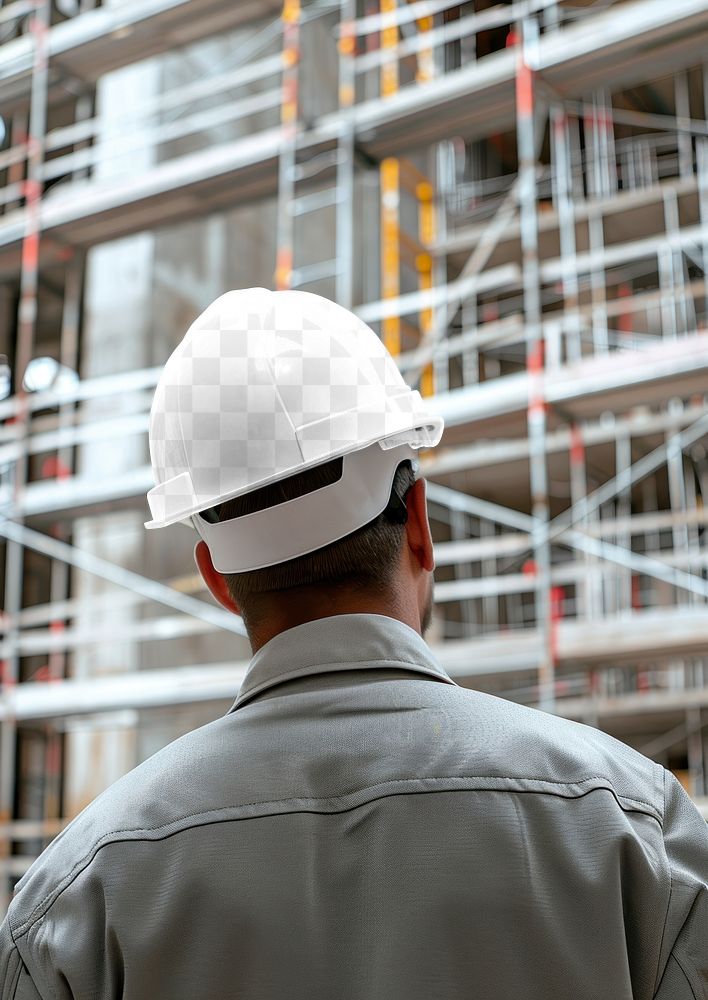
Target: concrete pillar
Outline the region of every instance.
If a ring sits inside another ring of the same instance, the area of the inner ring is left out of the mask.
[[[145,367],[150,331],[154,236],[148,233],[95,247],[88,252],[84,304],[85,313],[80,374],[85,378]],[[137,764],[136,713],[131,712],[73,721],[67,728],[65,794],[65,813],[73,817],[105,788]],[[97,85],[97,110],[103,124],[97,142],[105,156],[96,168],[96,175],[102,179],[141,173],[154,162],[154,150],[149,147],[123,155],[111,153],[116,137],[127,127],[139,127],[141,105],[158,91],[160,74],[158,62],[150,61],[106,75]],[[77,546],[139,573],[145,570],[143,512],[107,512],[75,520],[73,542]],[[146,442],[138,437],[82,445],[78,457],[78,473],[97,481],[146,464]],[[81,646],[73,653],[71,675],[78,678],[136,670],[139,666],[139,644],[129,641]],[[98,611],[89,599],[113,591],[113,585],[93,575],[74,570],[74,596],[86,598],[86,610],[77,614],[77,627],[98,628],[104,623],[113,630],[119,620],[127,625],[136,620],[140,605],[110,606]],[[134,400],[128,395],[88,401],[95,417],[134,408]]]

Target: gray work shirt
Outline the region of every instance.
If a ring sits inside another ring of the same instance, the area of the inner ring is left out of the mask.
[[[389,616],[357,613],[314,620],[279,633],[255,653],[235,703],[226,715],[174,741],[106,789],[63,830],[22,877],[0,932],[0,998],[171,1000],[242,998],[246,1000],[651,1000],[704,1000],[708,995],[708,826],[672,772],[599,730],[455,684],[414,629]]]

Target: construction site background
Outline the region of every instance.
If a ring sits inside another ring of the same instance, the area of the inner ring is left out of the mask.
[[[242,621],[213,603],[193,562],[193,531],[146,532],[146,493],[153,485],[147,434],[150,403],[161,368],[193,319],[221,292],[240,287],[304,288],[350,307],[380,335],[406,378],[446,420],[440,447],[420,453],[435,547],[435,610],[427,641],[455,682],[601,728],[673,770],[707,819],[708,592],[705,497],[708,490],[708,124],[708,0],[474,0],[284,0],[12,0],[0,4],[0,519],[2,634],[0,638],[0,919],[17,879],[58,832],[108,785],[179,735],[226,713],[236,696],[251,655]]]

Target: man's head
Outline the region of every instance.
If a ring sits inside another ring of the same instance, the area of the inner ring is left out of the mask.
[[[218,602],[242,616],[254,651],[279,632],[316,618],[349,613],[379,613],[400,619],[423,635],[431,622],[434,560],[425,499],[425,480],[415,480],[418,468],[415,451],[437,447],[445,422],[405,380],[381,338],[354,313],[321,296],[301,291],[254,288],[229,291],[217,299],[195,320],[164,366],[151,408],[149,439],[155,486],[147,493],[152,519],[144,525],[151,529],[190,522],[202,538],[193,551],[199,570]]]
[[[407,514],[406,524],[384,512],[364,526],[333,543],[289,561],[243,573],[221,574],[215,569],[205,541],[198,542],[195,554],[199,569],[211,593],[222,605],[243,617],[253,652],[280,632],[307,621],[339,614],[376,613],[399,619],[424,636],[432,621],[434,556],[425,495],[425,479],[415,480],[409,461],[399,464],[392,485],[392,498],[401,497]],[[333,483],[341,476],[342,458],[338,458],[223,503],[214,509],[221,521],[270,507]]]

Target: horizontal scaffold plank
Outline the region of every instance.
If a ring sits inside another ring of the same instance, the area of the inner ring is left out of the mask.
[[[132,708],[152,708],[209,701],[234,700],[245,675],[249,660],[247,656],[243,661],[220,664],[200,664],[156,670],[145,670],[87,679],[18,684],[6,689],[0,699],[0,718],[27,719],[52,718]],[[650,660],[654,662],[708,651],[708,610],[688,610],[679,609],[653,610],[615,620],[605,618],[600,628],[597,622],[560,622],[558,645],[559,669],[597,667],[603,664]],[[518,630],[474,639],[450,640],[430,646],[448,675],[459,680],[537,670],[540,657],[540,637],[535,630]],[[635,711],[650,707],[658,696],[657,711],[665,706],[667,693],[644,692]],[[687,690],[670,692],[675,703],[687,706],[697,703],[698,692]],[[563,700],[559,699],[556,712],[564,715]],[[708,692],[701,691],[702,704],[708,703]],[[579,706],[568,700],[569,713]]]
[[[61,84],[72,77],[91,84],[106,73],[150,57],[225,31],[232,30],[253,20],[279,16],[281,0],[239,0],[235,2],[220,0],[129,0],[119,6],[96,8],[51,27],[48,38],[49,66],[49,102],[67,99],[67,90]],[[33,61],[33,39],[28,33],[0,46],[0,109],[4,115],[29,104]]]
[[[161,164],[143,175],[103,182],[67,184],[43,201],[40,217],[42,233],[41,263],[62,259],[68,245],[87,246],[185,220],[276,193],[282,129],[275,127]],[[703,0],[676,0],[670,5],[638,0],[540,37],[537,53],[537,73],[564,97],[581,97],[612,70],[612,79],[627,85],[653,78],[659,65],[663,74],[701,60],[708,44],[708,10]],[[514,123],[516,52],[509,47],[420,86],[405,87],[385,101],[376,99],[361,103],[352,110],[358,146],[374,159],[457,135],[480,137],[511,127]],[[16,210],[0,220],[0,277],[17,274],[25,217],[24,210]],[[341,127],[339,112],[316,121],[301,142],[313,154],[335,147]]]

